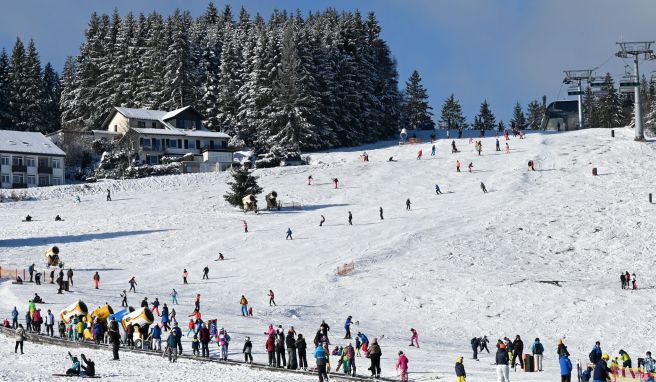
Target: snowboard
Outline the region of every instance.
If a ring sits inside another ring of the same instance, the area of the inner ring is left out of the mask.
[[[52,376],[61,377],[69,377],[88,378],[102,378],[99,376],[94,376],[80,375],[76,375],[58,374],[52,374]]]

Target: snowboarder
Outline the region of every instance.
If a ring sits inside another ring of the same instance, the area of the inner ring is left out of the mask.
[[[170,292],[170,294],[172,302],[173,305],[177,305],[178,303],[177,297],[178,293],[173,287],[171,294]]]
[[[333,181],[335,187],[333,188],[337,189],[338,187],[338,182],[339,182],[337,178],[334,178]]]
[[[248,315],[248,300],[244,297],[246,296],[242,295],[240,300],[241,310],[242,316],[247,317]]]
[[[98,274],[97,270],[93,276],[94,283],[95,289],[99,289],[99,280],[100,282],[99,272]],[[71,277],[72,279],[72,276]]]
[[[72,362],[72,366],[67,370],[65,374],[68,376],[79,376],[80,374],[80,366],[81,368],[80,362],[77,357],[73,356],[69,351],[68,354]]]
[[[290,229],[288,226],[288,230],[286,232],[286,240],[293,240],[292,233],[291,227]]]
[[[346,320],[344,326],[346,333],[344,339],[351,339],[350,327],[352,323],[352,316],[349,315]]]
[[[323,223],[325,222],[325,218],[324,215],[321,215],[321,218],[319,226],[322,227]]]
[[[309,187],[312,183],[313,179],[312,175],[309,175],[308,178],[308,185]]]
[[[252,342],[250,341],[250,337],[246,336],[245,341],[242,351],[244,355],[244,359],[246,363],[252,364],[253,363],[252,350]]]
[[[417,156],[417,160],[420,160],[423,154],[423,150],[421,148],[418,152]]]
[[[411,334],[412,332],[411,338],[411,342],[409,346],[415,346],[416,343],[416,347],[419,348],[418,334],[416,330],[417,329],[411,328]]]
[[[456,168],[457,172],[461,172],[460,171],[461,164],[459,160],[457,160],[456,163]]]
[[[111,197],[111,193],[110,189],[107,189],[107,194],[106,199],[107,201],[111,201],[112,200]]]
[[[219,258],[214,261],[221,261],[225,259],[223,254],[219,252]]]
[[[82,371],[82,375],[85,376],[94,377],[95,375],[95,364],[90,358],[86,358],[85,354],[81,354],[81,356],[83,363],[81,366]]]
[[[352,215],[351,211],[348,211],[348,221],[349,225],[352,225]]]
[[[435,156],[436,154],[436,146],[434,145],[432,145],[431,154],[431,156]]]
[[[468,166],[468,170],[471,174],[472,172],[473,166],[473,162],[470,162]]]
[[[396,369],[400,371],[400,381],[408,381],[408,360],[403,351],[399,351],[399,356],[397,360],[396,367]]]
[[[269,300],[269,305],[272,306],[276,306],[275,297],[274,292],[270,289],[268,294]]]
[[[442,194],[442,193],[438,184],[435,184],[435,191],[437,195]]]
[[[243,225],[245,234],[246,233],[248,233],[248,225],[246,221],[244,219],[243,221]]]
[[[135,276],[131,276],[133,277],[129,280],[130,288],[129,290],[134,292],[135,294],[136,292],[136,287],[137,283],[135,279]]]
[[[486,188],[486,187],[482,181],[480,184],[481,190],[485,193],[487,193],[488,192]]]
[[[463,362],[463,357],[461,356],[457,358],[457,361],[455,365],[455,371],[457,379],[456,382],[466,382],[466,374]]]
[[[380,220],[384,220],[383,210],[382,206],[380,207],[379,208],[379,212]]]
[[[411,202],[409,198],[406,201],[406,210],[409,210],[407,211],[411,210]]]
[[[187,277],[188,279],[188,272],[185,268],[183,271],[183,284],[188,284]]]
[[[209,279],[208,272],[209,274],[209,268],[210,267],[206,266],[203,268],[203,272],[202,279]]]
[[[125,290],[123,290],[123,291],[120,295],[122,298],[121,306],[123,307],[127,307],[128,306],[127,299],[127,294]]]

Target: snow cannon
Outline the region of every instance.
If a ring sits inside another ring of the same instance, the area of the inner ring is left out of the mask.
[[[122,320],[126,315],[130,313],[130,312],[128,309],[124,309],[109,315],[107,319],[109,320],[113,319],[118,322],[122,322]]]
[[[257,202],[255,196],[251,194],[248,195],[242,198],[243,207],[244,211],[254,210],[257,206]]]
[[[404,142],[406,141],[408,136],[406,128],[402,128],[402,129],[400,133],[400,139],[403,143]]]
[[[96,318],[100,322],[105,326],[109,317],[114,314],[113,308],[107,304],[99,307],[94,310],[88,314],[87,321],[92,323]]]
[[[277,192],[275,191],[270,192],[272,193],[267,194],[265,198],[267,203],[267,209],[274,209],[278,207],[277,204]]]
[[[52,266],[56,266],[60,264],[59,252],[59,248],[57,246],[53,246],[46,250],[45,255],[46,262],[48,267]]]
[[[61,311],[60,317],[63,322],[67,324],[75,317],[82,316],[87,316],[88,310],[86,304],[80,300],[70,305]]]
[[[132,325],[138,327],[142,327],[147,326],[153,323],[154,319],[153,314],[150,309],[146,308],[141,308],[134,311],[123,316],[121,323],[125,331],[128,325]]]

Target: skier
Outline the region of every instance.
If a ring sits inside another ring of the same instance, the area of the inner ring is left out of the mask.
[[[416,330],[413,328],[411,328],[411,334],[412,332],[411,338],[411,342],[409,346],[415,346],[415,342],[416,343],[416,347],[419,348],[418,334]]]
[[[173,288],[172,292],[170,294],[173,306],[178,304],[177,298],[178,292]]]
[[[246,233],[248,233],[248,225],[246,221],[244,220],[242,220],[244,229],[245,234]]]
[[[471,163],[468,165],[468,170],[471,174],[472,172],[473,166],[473,162],[469,162]]]
[[[398,355],[399,355],[396,365],[396,369],[401,371],[400,372],[400,381],[408,381],[408,360],[403,351],[399,351]]]
[[[481,188],[484,193],[487,193],[488,192],[486,188],[486,187],[482,181],[480,184],[480,186]]]
[[[510,152],[510,148],[508,142],[506,142],[505,145],[506,149],[506,153],[509,153]]]
[[[367,354],[371,361],[371,365],[369,369],[372,373],[372,377],[376,378],[380,378],[381,370],[380,364],[380,360],[382,353],[379,345],[378,344],[377,338],[374,338],[370,346],[367,350]]]
[[[457,160],[456,163],[456,168],[457,172],[461,172],[460,171],[461,164],[459,160]]]
[[[431,154],[431,156],[435,156],[436,154],[436,146],[434,145],[432,145]]]
[[[356,345],[355,349],[355,353],[359,358],[361,355],[360,350],[362,346],[362,344],[360,340],[360,337],[356,335],[355,340]]]
[[[209,268],[210,267],[206,266],[203,268],[203,272],[202,279],[209,279],[208,272],[209,274]]]
[[[200,309],[200,294],[197,294],[196,298],[195,299],[195,311],[199,311]]]
[[[137,283],[135,279],[135,276],[131,276],[133,277],[129,280],[130,288],[129,290],[134,292],[135,294],[136,292],[136,287]]]
[[[187,277],[188,279],[188,272],[185,268],[183,271],[183,284],[188,284]]]
[[[461,356],[457,358],[457,361],[455,365],[455,371],[457,379],[456,382],[466,382],[466,373],[463,362],[463,357]]]
[[[271,305],[276,306],[275,298],[274,293],[270,288],[268,295],[269,299],[269,303],[270,307]]]
[[[326,353],[322,345],[317,345],[314,354],[316,361],[317,370],[319,377],[319,382],[328,381],[328,377],[326,367],[327,362],[327,358]]]
[[[16,354],[20,346],[21,355],[24,354],[23,351],[23,344],[26,337],[25,333],[25,329],[24,329],[22,324],[19,324],[17,330],[16,328],[15,352]]]
[[[542,370],[542,364],[544,348],[540,341],[537,337],[531,347],[531,351],[533,355],[535,363],[535,368],[536,370],[541,372]]]
[[[288,226],[288,230],[286,232],[286,240],[293,240],[292,233],[291,227],[290,229]]]
[[[312,183],[313,179],[312,175],[309,175],[308,178],[308,185],[309,187]]]
[[[244,355],[244,359],[246,363],[251,364],[253,363],[252,350],[252,342],[250,341],[250,337],[246,336],[245,341],[242,351]]]
[[[350,327],[352,323],[352,317],[353,316],[349,315],[346,320],[344,326],[346,333],[344,339],[351,339]]]
[[[348,221],[349,225],[352,225],[352,217],[353,219],[351,211],[348,211]]]
[[[338,187],[338,182],[339,182],[337,178],[334,178],[333,181],[335,187],[333,188],[337,189]]]
[[[230,337],[226,330],[222,327],[219,332],[218,339],[218,345],[220,346],[221,350],[221,359],[225,361],[227,361],[230,338]]]
[[[495,359],[497,379],[498,382],[510,382],[509,375],[509,368],[508,364],[509,360],[508,357],[508,353],[505,345],[503,343],[498,347]]]
[[[513,348],[513,353],[511,365],[514,369],[515,367],[515,363],[516,359],[519,359],[520,368],[524,370],[524,365],[522,357],[523,353],[523,349],[524,345],[522,340],[521,339],[520,335],[516,335],[516,339],[514,340],[512,344]]]
[[[323,223],[325,222],[325,218],[324,215],[321,215],[321,218],[319,226],[322,227]]]
[[[496,138],[495,146],[496,151],[501,151],[500,147],[500,143],[498,138]]]
[[[442,193],[438,184],[435,184],[435,191],[437,195],[442,194]]]
[[[93,277],[95,288],[96,289],[100,288],[99,287],[99,282],[100,280],[99,273],[96,271]]]
[[[112,200],[111,197],[111,193],[110,189],[107,189],[107,194],[106,199],[107,201],[111,201]]]
[[[122,297],[121,305],[122,307],[126,307],[128,306],[127,299],[127,294],[126,290],[122,290],[124,291],[120,294],[121,299]]]
[[[417,158],[415,159],[420,160],[423,154],[423,150],[421,149],[418,151]]]
[[[221,261],[225,259],[223,254],[219,252],[219,258],[214,261]]]
[[[380,208],[379,206],[379,212],[380,220],[384,220],[383,211],[382,205]]]
[[[480,338],[476,337],[473,337],[470,342],[472,347],[473,353],[473,358],[474,360],[478,360],[477,356],[479,348],[481,342]]]
[[[406,201],[406,210],[409,210],[407,211],[411,210],[411,202],[409,198]]]
[[[147,300],[147,297],[143,297],[145,298],[143,299],[140,306],[143,308],[148,308],[149,306],[149,304]]]
[[[299,333],[297,337],[295,346],[297,350],[298,355],[298,365],[299,369],[306,370],[308,366],[306,353],[307,345],[303,335]]]
[[[248,304],[248,300],[246,299],[244,295],[242,295],[240,300],[241,310],[242,316],[247,317],[248,315],[248,307],[247,309]]]

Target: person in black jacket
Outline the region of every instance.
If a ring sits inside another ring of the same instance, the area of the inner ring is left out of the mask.
[[[519,358],[519,362],[521,369],[524,369],[523,356],[523,349],[524,345],[522,339],[521,341],[520,335],[516,335],[516,338],[513,343],[513,357],[511,365],[515,368],[515,362],[517,358]]]
[[[294,336],[294,332],[289,328],[285,341],[287,349],[288,357],[288,361],[287,368],[294,370],[298,368],[296,353],[296,340]]]
[[[477,356],[479,347],[480,345],[480,338],[476,337],[475,337],[471,339],[471,344],[473,352],[473,358],[474,360],[478,360]]]
[[[116,331],[113,330],[109,332],[109,338],[112,345],[113,356],[113,360],[119,360],[120,333],[116,330]],[[133,325],[129,325],[130,328]]]
[[[458,357],[457,361],[455,365],[455,371],[457,379],[458,382],[463,381],[465,381],[466,375],[466,373],[463,362],[463,357]]]
[[[276,357],[276,364],[278,368],[286,367],[287,364],[285,354],[285,337],[281,324],[276,333],[275,345]]]
[[[320,326],[320,331],[324,338],[325,338],[325,342],[330,345],[330,342],[328,337],[328,333],[330,329],[330,326],[324,321],[326,320],[322,320],[322,322]]]
[[[296,348],[298,355],[298,363],[299,363],[298,367],[303,370],[307,370],[308,365],[307,360],[306,353],[307,345],[305,340],[302,334],[298,334],[298,336],[296,340]]]
[[[246,337],[246,338],[243,349],[243,353],[245,358],[245,362],[251,364],[253,363],[252,352],[252,342],[250,341],[250,337]]]
[[[495,359],[497,378],[498,382],[509,382],[509,368],[508,364],[509,360],[508,354],[508,350],[504,344],[500,344],[497,350]]]
[[[83,364],[81,365],[84,375],[93,377],[94,375],[95,377],[95,364],[92,360],[88,358],[83,354],[81,354],[81,358],[83,362]]]
[[[144,308],[148,308],[149,306],[149,304],[147,300],[147,296],[146,298],[145,296],[141,303],[141,307]]]
[[[600,381],[606,381],[610,373],[612,373],[611,369],[607,365],[607,361],[610,357],[606,354],[603,354],[600,360],[597,361],[593,372],[593,380],[595,381],[599,380]]]

